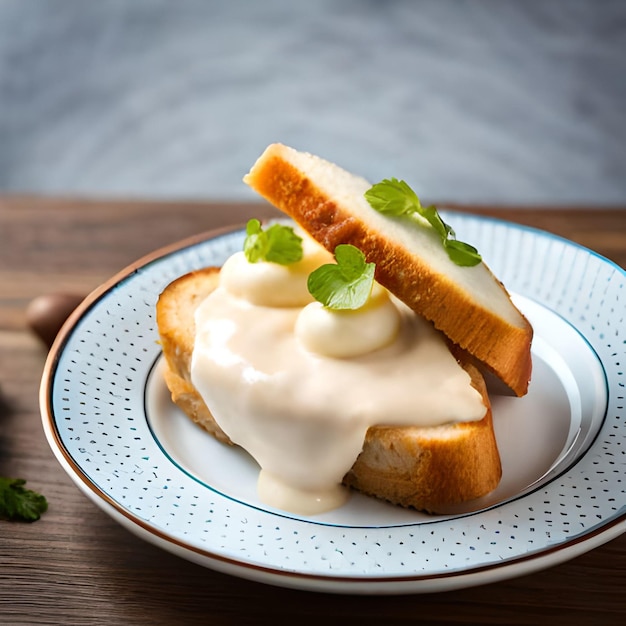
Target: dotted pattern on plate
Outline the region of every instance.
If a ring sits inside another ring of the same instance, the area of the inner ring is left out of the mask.
[[[569,542],[625,514],[626,437],[625,384],[626,347],[624,271],[591,252],[556,237],[493,220],[444,213],[461,240],[474,242],[496,275],[513,291],[543,303],[579,328],[603,362],[610,384],[606,419],[599,435],[586,454],[566,473],[522,499],[462,518],[393,528],[342,528],[273,515],[217,494],[178,470],[164,455],[146,424],[143,390],[147,376],[160,351],[154,317],[155,301],[164,286],[178,276],[197,267],[221,263],[241,245],[241,234],[232,234],[162,257],[133,272],[94,303],[73,330],[58,361],[52,389],[53,422],[64,447],[91,484],[130,520],[145,523],[173,542],[182,542],[205,554],[280,570],[342,576],[405,576],[430,575],[505,562]]]

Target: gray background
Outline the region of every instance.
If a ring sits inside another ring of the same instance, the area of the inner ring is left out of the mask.
[[[254,197],[240,179],[267,144],[276,140],[319,154],[375,181],[390,176],[403,177],[429,200],[475,202],[624,204],[626,200],[626,1],[582,0],[428,0],[216,1],[185,0],[0,0],[0,191],[119,197],[249,199]]]

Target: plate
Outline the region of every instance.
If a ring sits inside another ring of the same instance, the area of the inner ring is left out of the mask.
[[[491,495],[432,517],[353,493],[342,508],[313,517],[296,516],[262,505],[255,493],[257,466],[245,452],[221,445],[190,422],[171,404],[160,374],[163,366],[155,321],[155,303],[164,286],[182,274],[209,265],[219,265],[242,245],[244,234],[240,229],[206,234],[159,251],[135,263],[90,295],[65,324],[48,357],[40,397],[44,430],[54,454],[78,487],[97,505],[136,535],[184,558],[222,572],[279,586],[338,593],[397,594],[441,591],[478,585],[526,574],[569,560],[622,534],[626,529],[626,324],[626,272],[613,263],[573,243],[544,232],[493,219],[441,211],[463,241],[472,241],[534,326],[533,377],[528,395],[520,399],[501,396],[492,397],[496,435],[503,462],[503,480]]]

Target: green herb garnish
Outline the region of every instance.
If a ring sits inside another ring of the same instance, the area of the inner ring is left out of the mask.
[[[308,289],[312,296],[327,308],[340,310],[351,309],[357,309],[364,305],[371,293],[374,277],[375,264],[366,262],[364,254],[357,248],[348,244],[340,244],[335,249],[336,264],[331,263],[320,266],[310,274],[307,283]]]
[[[297,235],[291,227],[275,223],[264,230],[258,219],[250,219],[246,226],[246,237],[244,243],[244,253],[249,263],[256,263],[260,261],[265,261],[284,265],[288,265],[300,261],[303,255],[302,238]]]
[[[443,221],[434,206],[423,207],[418,197],[408,184],[404,181],[393,178],[389,180],[386,179],[372,186],[365,194],[365,198],[374,209],[384,214],[394,216],[406,216],[410,217],[416,214],[422,217],[432,226],[439,236],[443,246],[451,260],[459,266],[474,266],[480,263],[482,259],[476,248],[466,243],[457,240],[453,229]]]
[[[45,497],[31,490],[24,488],[26,481],[22,479],[15,479],[0,477],[0,518],[11,520],[28,521],[30,522],[38,520],[43,513],[47,510],[48,505]]]

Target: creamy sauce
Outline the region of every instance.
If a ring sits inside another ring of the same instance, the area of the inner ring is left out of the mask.
[[[399,331],[401,318],[397,307],[391,300],[387,292],[382,286],[375,284],[369,299],[365,305],[357,310],[330,310],[317,301],[311,303],[304,307],[298,316],[294,331],[299,340],[307,350],[327,357],[346,358],[358,356],[383,348],[395,339]]]
[[[377,290],[371,304],[354,313],[342,312],[338,326],[331,323],[329,332],[352,337],[344,342],[351,357],[339,357],[327,348],[336,342],[320,342],[320,326],[306,320],[307,304],[311,299],[308,293],[289,306],[275,304],[281,282],[272,282],[271,304],[267,305],[257,284],[253,299],[246,297],[246,270],[253,267],[251,284],[258,280],[258,267],[269,263],[245,264],[237,266],[237,284],[245,286],[233,292],[228,270],[221,284],[196,310],[196,338],[190,378],[225,434],[251,454],[260,465],[259,497],[271,506],[301,514],[312,514],[340,506],[347,493],[339,484],[360,453],[367,429],[373,425],[400,425],[433,426],[451,422],[480,420],[486,412],[479,393],[470,386],[470,378],[449,352],[441,335],[404,305]],[[352,322],[354,328],[367,326],[368,340],[362,341],[363,333],[347,330]]]
[[[220,282],[231,294],[243,298],[252,303],[269,307],[288,307],[303,306],[314,301],[307,288],[307,276],[320,265],[333,262],[334,258],[329,252],[304,233],[297,232],[302,237],[303,257],[301,261],[287,266],[267,262],[249,263],[243,252],[238,252],[231,256],[222,267],[220,274]]]

